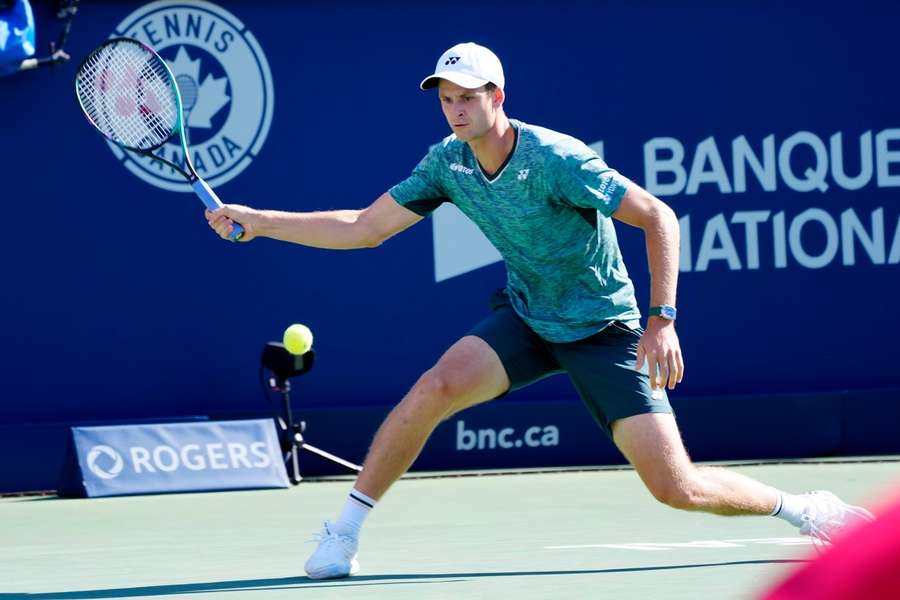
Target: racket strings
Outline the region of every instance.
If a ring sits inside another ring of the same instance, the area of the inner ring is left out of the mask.
[[[194,78],[188,75],[177,75],[176,80],[181,97],[184,110],[188,112],[194,108],[198,100],[199,92],[198,85]]]
[[[175,94],[168,72],[157,57],[135,43],[122,42],[105,46],[87,58],[77,74],[77,88],[79,99],[87,117],[105,136],[122,145],[142,150],[150,150],[164,143],[174,132],[177,120],[177,106]]]

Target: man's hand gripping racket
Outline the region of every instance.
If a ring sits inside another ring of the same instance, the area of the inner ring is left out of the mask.
[[[76,96],[85,115],[94,127],[109,140],[126,149],[164,162],[183,175],[210,212],[219,208],[223,205],[209,185],[198,176],[192,162],[185,132],[184,116],[181,95],[174,76],[165,62],[154,50],[140,42],[129,38],[116,38],[107,41],[89,54],[78,68],[75,79]],[[179,137],[186,169],[154,154],[153,150],[163,146],[176,132]],[[235,223],[228,237],[233,241],[240,240],[244,232],[242,225]]]

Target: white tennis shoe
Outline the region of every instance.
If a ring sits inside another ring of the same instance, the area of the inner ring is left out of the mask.
[[[327,579],[348,577],[357,573],[360,567],[357,560],[358,540],[355,536],[338,534],[333,529],[333,524],[326,520],[321,531],[315,536],[313,541],[318,541],[318,547],[305,563],[305,571],[310,579]]]
[[[814,544],[825,545],[832,543],[834,539],[847,530],[859,524],[874,520],[874,515],[864,508],[847,504],[832,493],[827,491],[813,491],[804,495],[810,500],[808,505],[801,515],[802,523],[800,527],[800,533],[811,537]]]

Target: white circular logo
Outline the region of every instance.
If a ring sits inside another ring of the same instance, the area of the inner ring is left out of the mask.
[[[198,174],[213,186],[226,183],[243,171],[258,154],[268,134],[273,114],[274,94],[271,73],[266,58],[254,36],[233,14],[210,2],[165,0],[144,5],[123,20],[110,37],[131,37],[150,45],[165,59],[175,76],[181,92],[191,157]],[[110,148],[131,172],[149,183],[168,190],[190,192],[192,188],[179,173],[163,163],[128,152],[109,141]],[[180,144],[175,138],[154,152],[178,165],[185,163]]]
[[[87,464],[90,471],[98,477],[102,479],[112,479],[118,476],[122,471],[124,464],[121,455],[114,449],[106,445],[98,445],[91,448],[87,455]],[[105,457],[101,462],[106,465],[112,463],[110,466],[102,467],[97,463],[101,456]]]

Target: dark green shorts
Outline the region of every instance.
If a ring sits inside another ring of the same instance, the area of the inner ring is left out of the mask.
[[[515,312],[510,304],[505,290],[499,290],[491,296],[492,314],[473,328],[469,333],[486,341],[499,356],[511,383],[510,392],[554,374],[567,373],[579,395],[599,425],[611,436],[611,424],[619,419],[639,414],[656,412],[667,413],[673,412],[664,390],[651,391],[646,366],[641,373],[635,370],[637,345],[643,330],[639,327],[633,329],[623,322],[613,321],[601,331],[585,339],[567,343],[548,342],[535,333]]]

